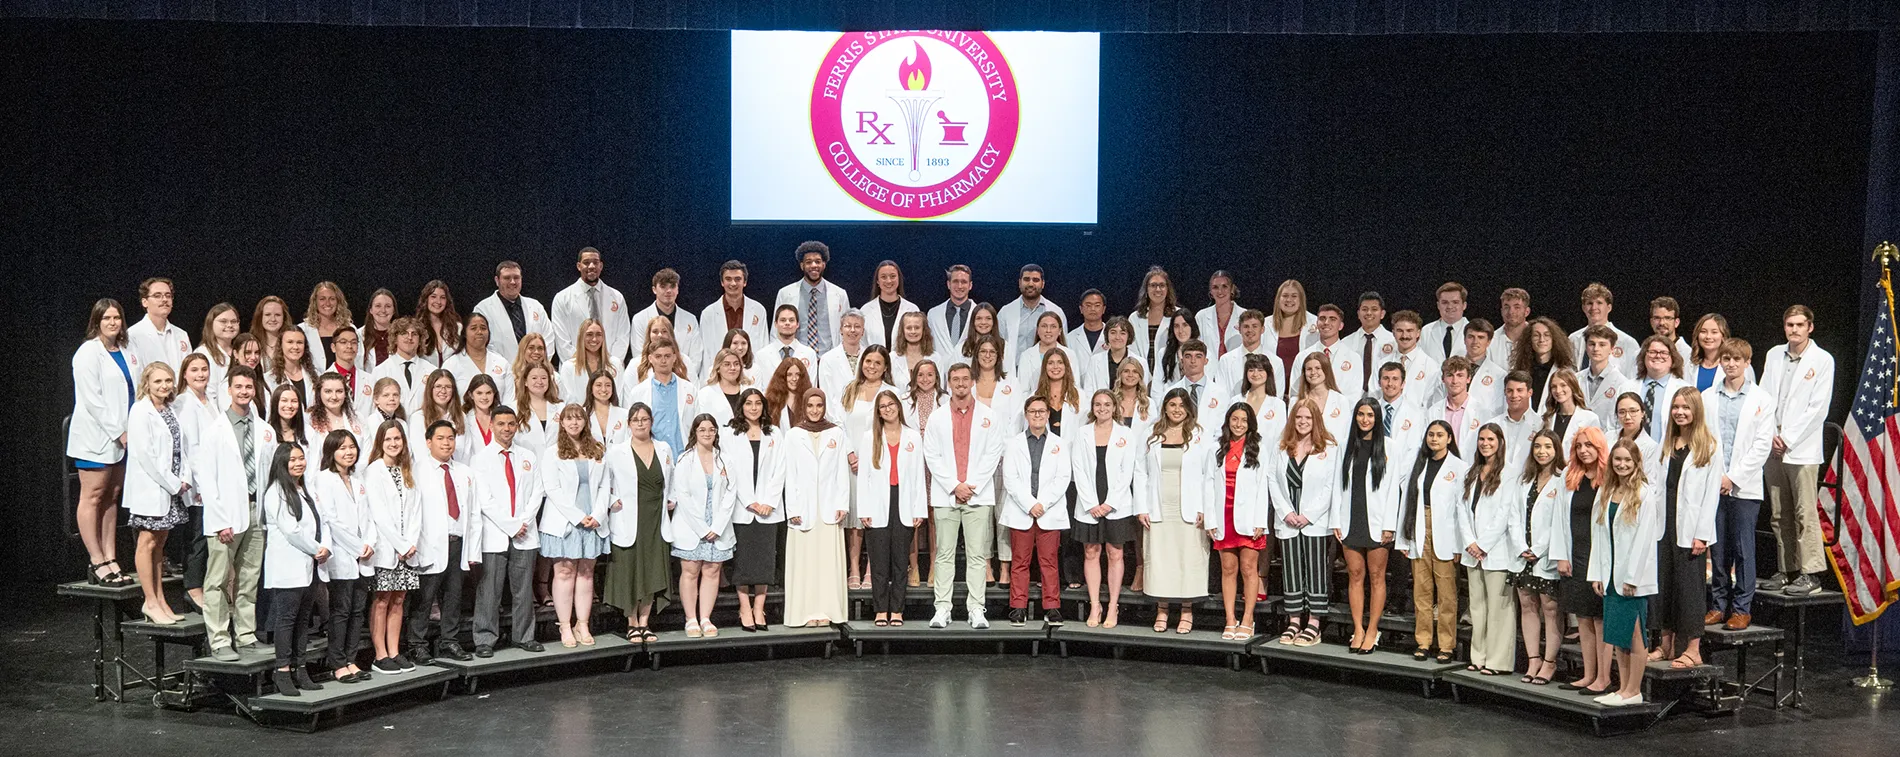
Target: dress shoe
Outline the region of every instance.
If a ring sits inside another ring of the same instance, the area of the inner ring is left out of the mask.
[[[283,670],[273,670],[270,675],[275,693],[289,697],[297,697],[301,695],[292,672]]]
[[[459,645],[459,643],[453,641],[441,644],[438,648],[437,652],[439,657],[444,657],[452,660],[465,662],[471,660],[472,656]]]
[[[1065,622],[1061,612],[1058,608],[1050,608],[1044,611],[1045,624],[1052,627],[1059,627],[1063,626]]]
[[[432,664],[436,658],[425,647],[418,647],[408,651],[405,655],[404,659],[411,664],[411,667],[415,666]]]
[[[477,645],[473,653],[475,657],[485,659],[491,658],[494,654],[494,648],[490,645],[483,644]]]
[[[1027,613],[1026,608],[1012,608],[1007,615],[1010,627],[1022,627],[1026,625]]]
[[[1726,614],[1719,610],[1709,610],[1704,617],[1704,626],[1714,625],[1722,623],[1726,620]]]
[[[1724,625],[1727,629],[1735,631],[1745,630],[1750,627],[1752,619],[1751,615],[1747,613],[1736,613],[1729,616]]]
[[[522,650],[532,653],[542,653],[546,648],[539,642],[531,639],[522,642],[517,645]]]

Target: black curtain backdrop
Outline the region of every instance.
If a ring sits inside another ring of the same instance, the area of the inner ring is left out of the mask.
[[[938,272],[955,261],[974,266],[981,299],[1013,298],[1013,270],[1031,260],[1049,269],[1051,296],[1069,308],[1084,287],[1103,287],[1115,312],[1129,310],[1143,269],[1166,264],[1191,305],[1205,305],[1205,276],[1218,267],[1237,273],[1244,303],[1262,307],[1283,277],[1302,278],[1315,302],[1348,302],[1368,287],[1430,318],[1433,287],[1454,278],[1474,289],[1472,315],[1496,319],[1497,292],[1510,285],[1531,289],[1534,311],[1579,326],[1578,290],[1597,279],[1617,291],[1617,324],[1646,335],[1646,300],[1667,293],[1685,303],[1685,327],[1701,312],[1720,311],[1761,351],[1777,341],[1780,309],[1804,301],[1819,311],[1818,340],[1836,354],[1849,385],[1861,346],[1856,323],[1876,52],[1874,32],[1425,36],[1105,35],[1102,52],[1100,225],[1089,227],[871,225],[734,226],[727,223],[728,38],[725,32],[351,27],[309,25],[14,21],[0,25],[0,247],[6,266],[0,335],[16,357],[9,385],[18,409],[0,452],[13,497],[0,522],[16,539],[8,575],[76,577],[83,553],[64,534],[60,421],[72,405],[68,360],[94,298],[116,296],[136,313],[136,282],[153,274],[177,279],[177,321],[196,337],[208,307],[231,300],[247,318],[262,295],[284,295],[298,317],[316,280],[339,281],[360,315],[373,287],[394,288],[406,312],[426,279],[445,278],[463,312],[489,293],[493,263],[507,257],[525,264],[530,294],[545,301],[573,279],[574,251],[591,244],[606,252],[609,279],[643,308],[652,271],[669,264],[686,275],[682,299],[696,311],[716,295],[715,268],[730,257],[753,265],[753,297],[763,300],[796,276],[791,251],[804,238],[832,244],[834,279],[864,300],[876,260],[901,261],[912,299],[927,307],[944,296]]]

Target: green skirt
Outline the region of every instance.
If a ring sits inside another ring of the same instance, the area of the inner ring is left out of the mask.
[[[611,551],[612,557],[606,566],[601,590],[603,603],[619,608],[630,615],[635,612],[637,603],[650,600],[655,602],[653,610],[657,612],[665,606],[664,596],[671,584],[669,544],[662,539],[660,533],[662,504],[642,502],[639,506],[637,533],[634,546],[625,548],[614,546]]]
[[[1624,596],[1611,587],[1606,587],[1603,602],[1603,627],[1604,641],[1625,651],[1632,650],[1632,640],[1647,627],[1649,598],[1644,596],[1632,597]]]

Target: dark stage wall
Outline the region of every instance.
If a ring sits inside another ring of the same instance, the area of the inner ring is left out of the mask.
[[[1529,287],[1535,310],[1577,327],[1579,288],[1600,279],[1619,294],[1618,325],[1647,334],[1643,302],[1664,293],[1683,300],[1687,317],[1720,310],[1762,349],[1778,340],[1777,314],[1790,301],[1811,303],[1848,384],[1859,361],[1856,318],[1874,71],[1874,33],[1310,37],[1111,34],[1102,43],[1101,225],[1057,228],[890,225],[803,227],[727,224],[727,35],[722,32],[408,28],[18,21],[0,24],[0,250],[6,257],[0,335],[16,356],[8,387],[19,408],[0,449],[11,494],[0,527],[17,535],[9,575],[78,575],[80,550],[62,536],[59,420],[71,406],[68,363],[92,299],[110,295],[136,308],[135,282],[158,273],[178,279],[178,320],[195,335],[208,306],[229,299],[246,314],[263,294],[285,295],[298,315],[314,281],[338,280],[360,312],[373,286],[391,286],[408,301],[428,278],[448,279],[464,312],[489,291],[491,265],[505,256],[526,263],[530,293],[545,300],[571,280],[574,251],[591,244],[607,252],[609,280],[644,306],[651,271],[672,264],[688,276],[683,298],[697,310],[713,296],[717,263],[733,256],[754,265],[754,295],[762,300],[795,275],[790,250],[807,237],[832,243],[839,282],[864,299],[872,262],[894,257],[911,273],[911,299],[929,305],[943,296],[937,272],[954,261],[975,266],[980,297],[1006,301],[1015,266],[1033,260],[1050,269],[1051,295],[1068,307],[1085,286],[1105,287],[1115,311],[1129,309],[1143,268],[1164,262],[1198,308],[1211,269],[1235,270],[1246,303],[1261,305],[1282,277],[1301,277],[1316,301],[1348,302],[1366,286],[1430,316],[1431,289],[1447,278],[1474,288],[1474,314],[1494,318],[1499,289]]]

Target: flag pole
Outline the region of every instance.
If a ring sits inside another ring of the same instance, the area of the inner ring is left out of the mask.
[[[1896,259],[1900,259],[1900,248],[1890,241],[1884,241],[1875,247],[1872,258],[1881,268],[1880,286],[1886,299],[1887,312],[1894,313],[1894,295],[1891,277],[1890,266]],[[1893,685],[1891,680],[1882,678],[1878,670],[1878,656],[1881,638],[1880,620],[1873,623],[1868,675],[1852,679],[1853,687],[1881,690],[1890,689]],[[1900,404],[1900,371],[1895,371],[1895,384],[1891,389],[1895,404]]]

